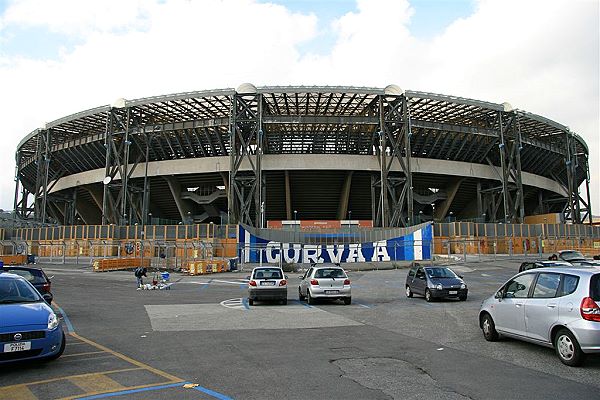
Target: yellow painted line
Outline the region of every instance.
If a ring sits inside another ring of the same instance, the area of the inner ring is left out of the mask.
[[[106,394],[118,392],[124,390],[133,390],[151,387],[171,384],[179,382],[184,382],[183,380],[174,382],[170,381],[160,383],[146,384],[147,385],[129,386],[124,388],[106,391],[93,392],[66,397],[61,398],[55,400],[72,400],[84,397],[93,396],[102,394]]]
[[[1,390],[25,387],[31,385],[35,385],[55,382],[59,381],[66,380],[73,378],[89,376],[98,374],[100,372],[89,373],[83,374],[66,376],[49,379],[30,382],[6,386],[0,389]],[[117,370],[102,371],[101,374],[116,373],[125,372],[139,370],[144,368],[135,367],[137,368],[115,369]]]
[[[109,353],[127,362],[142,368],[150,371],[157,375],[161,376],[171,381],[171,383],[183,381],[184,380],[175,376],[162,371],[117,352],[110,349],[106,347],[81,336],[74,332],[71,332],[70,335],[75,338],[85,342],[99,349]]]
[[[20,387],[10,387],[0,388],[0,400],[37,400],[37,398],[27,387],[24,386]]]
[[[87,393],[91,393],[111,391],[119,391],[124,389],[125,387],[119,383],[105,375],[98,373],[99,374],[82,377],[71,378],[68,380],[77,386]]]
[[[73,357],[85,355],[102,354],[106,353],[103,351],[94,351],[92,352],[87,352],[77,353],[62,355],[61,358],[69,357]]]

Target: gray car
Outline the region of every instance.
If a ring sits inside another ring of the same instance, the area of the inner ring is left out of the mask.
[[[577,267],[567,268],[561,267],[529,270],[516,275],[503,285],[494,295],[483,302],[479,314],[479,324],[487,341],[495,341],[502,335],[554,348],[560,360],[566,365],[576,366],[582,363],[586,354],[600,353],[600,269],[592,267]]]
[[[445,267],[423,267],[418,265],[411,268],[407,275],[405,287],[407,297],[413,297],[413,294],[422,295],[428,303],[437,298],[457,298],[462,301],[466,301],[468,294],[468,289],[466,284],[461,277],[449,268]]]
[[[330,299],[334,300],[338,299],[343,300],[346,305],[351,304],[351,283],[345,271],[340,267],[333,265],[322,265],[314,264],[308,269],[304,275],[299,277],[301,280],[298,290],[300,302],[306,299],[309,304],[314,304],[317,299]]]

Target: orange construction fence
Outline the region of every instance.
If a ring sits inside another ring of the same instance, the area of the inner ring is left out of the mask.
[[[116,258],[98,259],[93,262],[93,270],[97,272],[109,271],[118,270],[125,270],[140,267],[138,266],[150,267],[150,258],[131,258]]]

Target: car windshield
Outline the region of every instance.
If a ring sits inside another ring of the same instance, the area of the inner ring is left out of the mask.
[[[577,251],[565,251],[567,252],[562,252],[560,256],[561,258],[567,261],[580,260],[585,260],[585,258],[581,252]]]
[[[346,276],[343,270],[338,268],[333,268],[329,269],[325,268],[323,269],[318,269],[315,273],[314,277],[317,278],[346,278]]]
[[[26,279],[33,284],[43,284],[47,282],[42,272],[38,270],[32,270],[16,269],[6,268],[5,266],[5,270],[10,273],[21,276]]]
[[[36,290],[25,281],[17,278],[18,279],[0,279],[0,304],[16,303],[35,302],[42,301]]]
[[[427,273],[430,278],[455,278],[457,277],[455,273],[451,270],[447,268],[425,268],[425,269]]]
[[[254,279],[283,279],[282,274],[280,269],[268,269],[264,268],[266,269],[260,269],[255,271],[254,275]]]

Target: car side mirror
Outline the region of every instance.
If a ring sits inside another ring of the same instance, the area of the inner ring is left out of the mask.
[[[302,280],[303,278],[304,280],[304,276],[299,276],[298,278]]]
[[[463,276],[462,275],[458,275],[459,278],[463,279]]]
[[[51,304],[53,297],[51,294],[46,293],[42,295],[43,298],[46,303]]]
[[[250,280],[251,277],[250,276],[246,276],[246,280]]]
[[[48,279],[49,281],[53,279],[54,277],[55,276],[52,276],[48,277]]]
[[[498,291],[497,291],[494,297],[497,299],[502,299],[503,297],[503,291],[502,289]]]

